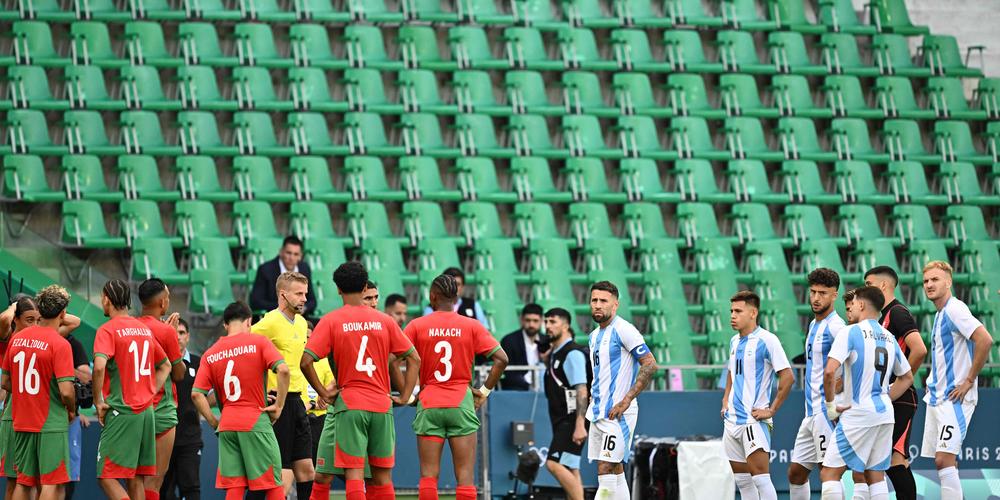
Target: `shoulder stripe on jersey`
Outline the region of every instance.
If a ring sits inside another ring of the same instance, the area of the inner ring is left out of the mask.
[[[610,381],[607,400],[605,403],[605,415],[609,414],[615,402],[614,399],[615,392],[618,381],[618,377],[621,366],[622,347],[620,337],[616,328],[611,331],[611,338],[609,344],[609,351],[610,367],[609,371]]]
[[[594,362],[592,368],[593,375],[591,391],[592,397],[592,416],[595,421],[599,418],[602,395],[600,389],[600,366],[599,362]],[[592,341],[591,350],[594,356],[599,360],[600,356],[600,346],[606,331],[599,329],[596,336],[592,335]]]
[[[872,390],[872,398],[875,409],[880,414],[886,412],[886,407],[882,399],[882,387],[880,377],[877,371],[873,373]],[[876,349],[874,362],[878,364],[878,349],[882,349],[886,356],[885,362],[886,376],[891,375],[894,365],[894,360],[891,364],[886,347],[885,338],[881,335],[875,335],[875,341]],[[881,328],[874,320],[872,324]]]
[[[857,355],[851,367],[852,385],[852,400],[854,404],[860,404],[860,394],[863,377],[865,358],[865,348],[860,328],[856,325],[850,330],[849,345],[849,351],[854,351]]]

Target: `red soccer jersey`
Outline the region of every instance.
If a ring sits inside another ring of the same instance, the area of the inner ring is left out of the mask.
[[[9,374],[11,382],[11,400],[14,430],[21,432],[61,432],[68,430],[68,414],[62,402],[57,382],[74,380],[71,345],[54,329],[34,325],[23,330],[11,338],[8,350],[2,364],[3,371]]]
[[[264,390],[267,379],[266,371],[284,362],[283,357],[271,343],[263,336],[246,333],[242,333],[221,338],[202,355],[200,364],[193,386],[194,390],[204,393],[214,389],[222,408],[218,431],[251,431],[261,416],[260,408],[268,406]]]
[[[159,319],[152,316],[143,316],[137,319],[149,327],[152,332],[154,337],[172,365],[182,362],[177,332],[171,327]],[[168,377],[168,381],[164,383],[164,387],[156,394],[153,401],[154,405],[158,405],[165,395],[169,396],[176,406],[177,401],[176,390],[176,385]]]
[[[140,413],[150,406],[156,393],[154,367],[168,361],[164,352],[148,327],[138,319],[127,316],[121,316],[110,320],[96,331],[94,345],[94,357],[100,356],[107,359],[107,366],[103,390],[103,394],[107,403],[114,409],[123,412]]]
[[[317,325],[307,343],[305,351],[316,360],[329,356],[330,364],[336,375],[336,380],[341,390],[340,397],[348,409],[387,413],[391,407],[388,367],[390,353],[400,356],[410,352],[413,348],[412,344],[405,336],[391,317],[370,307],[346,305],[325,315]]]
[[[500,346],[495,338],[476,320],[455,313],[438,311],[411,321],[403,332],[414,345],[421,359],[420,374],[420,400],[424,408],[458,408],[469,390],[476,354],[490,354]]]

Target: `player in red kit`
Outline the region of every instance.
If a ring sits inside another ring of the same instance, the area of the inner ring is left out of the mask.
[[[156,474],[156,449],[153,402],[156,394],[163,386],[171,370],[167,357],[149,328],[140,321],[128,315],[131,299],[130,289],[125,281],[114,279],[107,282],[102,291],[102,306],[109,321],[102,325],[95,334],[93,380],[94,405],[99,421],[103,427],[98,448],[97,471],[100,486],[110,500],[144,500],[144,477]],[[127,492],[119,482],[120,478],[126,480]]]
[[[243,500],[246,489],[266,491],[267,500],[281,500],[285,498],[281,480],[281,455],[272,425],[280,416],[287,396],[290,379],[290,372],[281,354],[267,338],[250,333],[251,310],[245,303],[237,302],[228,305],[223,314],[223,324],[228,336],[221,338],[203,354],[193,387],[192,399],[199,412],[217,432],[219,440],[219,457],[216,487],[226,490],[226,500]],[[277,383],[275,403],[268,405],[264,390],[267,383],[267,370],[276,372]],[[205,395],[214,389],[222,408],[221,419],[216,420]]]
[[[391,474],[394,465],[395,433],[391,408],[393,403],[402,404],[411,400],[418,373],[420,360],[412,345],[391,317],[363,304],[362,295],[369,277],[363,265],[357,262],[347,262],[338,267],[334,274],[334,280],[345,306],[323,316],[308,341],[301,363],[303,373],[319,397],[331,405],[320,439],[317,455],[317,472],[310,500],[328,500],[333,467],[343,468],[345,473],[347,500],[382,500],[395,498]],[[406,362],[405,384],[398,397],[391,397],[388,370],[390,353]],[[320,382],[312,363],[326,356],[335,372],[340,391],[336,399],[329,389]],[[365,495],[364,464],[367,457],[373,478]]]
[[[39,500],[54,500],[62,497],[65,484],[69,482],[69,465],[70,461],[68,433],[69,423],[75,416],[74,371],[71,346],[59,333],[58,329],[66,313],[70,295],[61,287],[54,285],[42,289],[35,302],[41,317],[38,324],[20,331],[11,338],[2,365],[3,373],[1,385],[11,393],[14,435],[9,442],[17,475],[17,483],[14,498],[30,498],[33,488],[40,485]]]
[[[138,288],[138,294],[142,309],[142,314],[138,319],[148,327],[171,363],[171,380],[167,381],[154,398],[154,430],[156,437],[156,474],[144,478],[146,500],[158,500],[160,487],[170,462],[178,419],[175,382],[183,380],[185,367],[182,360],[177,331],[179,313],[172,313],[165,323],[160,318],[166,314],[170,304],[170,293],[164,282],[156,277],[144,281]]]
[[[429,294],[432,313],[412,321],[403,332],[414,345],[421,358],[419,403],[412,427],[417,437],[421,477],[419,491],[419,500],[438,500],[437,485],[444,442],[448,441],[452,451],[457,485],[456,500],[475,500],[477,495],[474,478],[476,435],[481,425],[476,413],[500,378],[508,362],[508,357],[491,333],[479,321],[457,314],[454,307],[458,297],[458,284],[454,277],[442,274],[433,280]],[[470,389],[476,354],[491,357],[493,364],[489,375],[482,388]]]

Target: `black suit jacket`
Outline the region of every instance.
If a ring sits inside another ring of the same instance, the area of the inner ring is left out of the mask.
[[[510,365],[527,365],[526,346],[522,330],[519,329],[506,335],[501,341],[501,346],[507,354]],[[527,371],[522,370],[509,370],[505,371],[500,383],[501,390],[515,390],[526,391],[531,390],[531,385],[526,378]],[[540,355],[548,350],[549,344],[547,337],[543,333],[539,333],[536,339],[536,344]]]
[[[178,423],[176,428],[175,447],[187,446],[202,447],[200,420],[199,414],[192,401],[191,395],[196,372],[200,365],[200,357],[190,353],[190,362],[181,360],[186,364],[184,377],[181,381],[176,383],[178,406]],[[170,383],[169,379],[166,383]]]
[[[277,308],[276,281],[281,272],[279,257],[265,262],[257,269],[255,280],[250,294],[249,305],[254,311],[270,311]],[[316,307],[316,299],[311,286],[311,269],[304,260],[298,263],[298,271],[310,280],[310,286],[307,295],[306,306],[303,316],[310,318]]]

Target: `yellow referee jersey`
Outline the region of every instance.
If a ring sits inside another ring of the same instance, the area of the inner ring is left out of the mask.
[[[303,393],[307,390],[308,384],[300,368],[300,363],[307,339],[308,324],[303,316],[296,314],[294,321],[290,321],[281,311],[276,309],[267,313],[255,324],[251,328],[252,333],[263,335],[270,341],[283,356],[290,372],[290,382],[288,391]],[[268,371],[268,389],[274,389],[277,385],[276,374]]]
[[[314,368],[321,384],[327,386],[334,380],[334,376],[330,367],[328,358],[324,358],[314,363]],[[310,403],[314,402],[318,399],[318,395],[311,385],[307,389],[307,391],[302,393],[302,399],[306,409],[310,408]],[[311,415],[321,416],[327,414],[327,409],[320,409],[317,408],[307,411]]]

